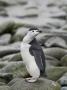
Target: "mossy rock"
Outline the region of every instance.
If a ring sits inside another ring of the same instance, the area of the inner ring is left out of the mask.
[[[67,86],[67,73],[65,73],[65,74],[61,76],[62,77],[58,80],[58,84],[59,82],[61,86]]]
[[[15,25],[16,24],[12,21],[6,21],[0,25],[0,34],[7,33],[12,33],[13,29]]]
[[[56,48],[43,48],[44,54],[50,56],[57,58],[59,60],[61,60],[62,57],[67,54],[67,51],[65,49],[61,48],[54,47]]]
[[[63,66],[67,66],[67,55],[65,55],[65,56],[61,58],[61,65]]]
[[[12,73],[13,77],[25,77],[29,76],[29,75],[25,66],[22,61],[17,61],[19,62],[14,62],[10,63],[2,68],[1,70],[0,68],[0,73]]]
[[[21,54],[19,53],[15,53],[17,54],[13,54],[7,55],[0,59],[0,61],[9,61],[7,62],[14,61],[22,61]]]
[[[10,87],[5,85],[1,85],[3,86],[0,86],[0,90],[10,90]]]
[[[38,78],[40,79],[38,81],[34,83],[30,83],[26,82],[23,78],[16,78],[14,79],[10,82],[7,84],[10,86],[11,90],[60,90],[60,85],[56,82],[46,79],[42,78]]]
[[[46,70],[47,78],[55,81],[59,79],[66,71],[67,73],[67,67],[52,67],[54,68],[50,68]]]

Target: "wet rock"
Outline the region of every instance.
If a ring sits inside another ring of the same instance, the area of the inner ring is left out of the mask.
[[[20,53],[15,53],[17,54],[13,54],[5,56],[4,57],[0,59],[0,61],[9,61],[7,62],[14,61],[21,61],[22,60],[21,55]]]
[[[20,29],[16,30],[16,32],[13,38],[13,41],[21,41],[29,29],[27,28],[21,28],[23,27],[19,28]]]
[[[57,81],[55,80],[58,80],[66,71],[67,73],[67,67],[54,67],[46,69],[46,74],[48,79],[49,78],[51,80]]]
[[[67,52],[65,49],[59,48],[55,47],[57,48],[43,48],[44,54],[50,56],[57,58],[59,61],[65,54],[66,56]]]
[[[54,46],[57,47],[61,47],[66,48],[67,46],[65,40],[60,37],[55,37],[57,36],[53,37],[52,37],[47,40],[46,39],[45,45],[46,47],[50,47]]]
[[[5,34],[1,36],[0,37],[0,45],[6,45],[10,43],[11,39],[11,35],[9,34]]]
[[[47,79],[41,78],[36,82],[34,83],[29,83],[25,82],[25,80],[21,78],[16,78],[10,82],[9,83],[8,85],[10,86],[11,90],[18,90],[16,89],[21,90],[29,90],[27,89],[31,90],[35,90],[33,89],[38,90],[45,90],[43,89],[48,90],[46,89],[51,90],[60,90],[60,85],[57,83],[53,81]],[[23,88],[22,89],[22,87],[23,87]]]
[[[65,87],[62,87],[61,90],[67,90],[67,89],[66,85]]]
[[[2,57],[8,54],[15,53],[16,53],[20,51],[20,42],[18,42],[5,46],[0,46],[0,57]]]
[[[65,56],[61,58],[61,65],[63,66],[67,66],[67,55],[65,55]]]
[[[63,86],[67,86],[67,73],[63,74],[62,77],[57,81]]]

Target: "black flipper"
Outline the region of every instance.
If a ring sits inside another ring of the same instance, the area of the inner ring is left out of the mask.
[[[36,48],[32,46],[31,45],[30,50],[31,55],[33,55],[35,59],[36,63],[37,64],[39,69],[40,69],[41,74],[45,72],[45,57],[43,52],[41,48],[39,49],[40,48]]]

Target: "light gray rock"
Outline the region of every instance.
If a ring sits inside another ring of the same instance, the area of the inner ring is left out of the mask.
[[[29,10],[24,9],[23,7],[18,5],[19,6],[15,6],[9,7],[6,9],[8,15],[12,17],[22,18],[26,18],[29,17],[27,18],[31,17],[29,18],[33,17],[37,17],[38,15],[38,10],[33,9],[31,10],[27,9]]]
[[[44,43],[48,37],[49,36],[46,36],[44,32],[42,33],[40,33],[40,34],[36,36],[37,41],[42,45],[44,45]]]
[[[60,63],[60,61],[53,57],[49,56],[45,56],[46,64],[46,68],[50,67],[49,66],[49,65],[54,66],[58,66]]]
[[[9,34],[5,34],[1,36],[0,37],[0,45],[6,45],[10,43],[11,39],[11,35]]]
[[[45,46],[48,47],[53,47],[51,46],[60,47],[67,48],[67,45],[64,39],[60,37],[54,36],[56,37],[52,37],[47,40],[46,39]]]
[[[29,28],[25,28],[21,27],[22,28],[17,29],[15,34],[13,38],[14,41],[21,41],[27,32],[28,32]]]
[[[11,90],[48,90],[46,89],[51,90],[60,90],[60,85],[57,83],[53,81],[47,79],[41,78],[36,82],[34,83],[30,83],[24,82],[26,81],[22,78],[16,78],[10,82],[9,83],[8,85],[10,86]]]
[[[65,86],[60,89],[62,90],[67,90],[67,87]]]
[[[50,56],[57,58],[59,60],[65,55],[67,54],[67,50],[61,48],[55,47],[57,48],[43,48],[44,54]]]
[[[20,51],[20,44],[22,43],[19,42],[18,42],[5,46],[0,46],[0,57],[7,55],[7,54],[16,53]]]
[[[12,54],[5,56],[4,57],[0,59],[0,61],[9,61],[7,62],[14,61],[21,61],[22,60],[21,55],[20,53],[15,53],[17,54]]]
[[[0,5],[0,16],[5,16],[5,17],[8,16],[6,10],[4,9],[4,7],[1,7],[1,5]],[[1,4],[1,3],[0,3]]]

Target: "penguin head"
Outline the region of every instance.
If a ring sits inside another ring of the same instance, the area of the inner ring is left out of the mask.
[[[42,32],[36,27],[31,27],[33,28],[30,28],[28,32],[30,36],[31,34],[32,38],[34,36],[35,37],[36,36],[40,33]]]
[[[23,37],[23,42],[28,43],[29,43],[40,33],[42,32],[38,29],[39,28],[33,27],[32,28],[31,27],[24,38]]]

